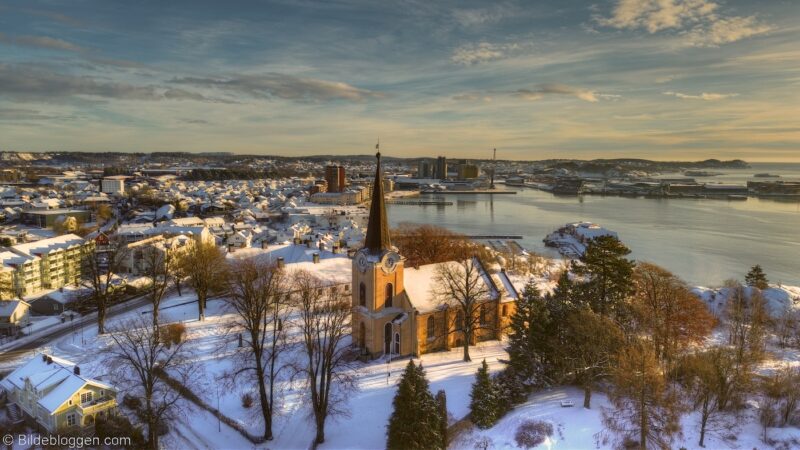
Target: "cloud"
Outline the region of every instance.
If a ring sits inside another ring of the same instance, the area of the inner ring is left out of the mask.
[[[258,75],[245,75],[222,78],[186,77],[173,79],[172,83],[218,88],[257,98],[277,98],[303,102],[328,101],[341,100],[357,102],[375,98],[383,98],[385,94],[355,87],[346,83],[299,77],[277,73],[266,73]]]
[[[151,85],[141,86],[124,83],[99,81],[91,77],[85,76],[76,76],[5,64],[0,64],[0,96],[7,96],[22,101],[36,100],[41,101],[48,101],[78,96],[87,96],[107,98],[135,100],[191,100],[215,102],[228,102],[223,100],[209,98],[197,93],[181,89],[165,88]]]
[[[594,91],[586,89],[578,88],[562,84],[544,84],[532,89],[519,89],[513,92],[512,95],[526,100],[536,101],[541,99],[548,95],[562,95],[571,96],[589,102],[598,102],[601,96],[607,97],[610,95],[604,94],[598,94]]]
[[[697,27],[686,34],[687,39],[686,43],[691,46],[704,47],[711,47],[733,42],[753,36],[765,33],[771,31],[773,27],[758,22],[754,16],[747,17],[732,17],[715,21],[705,27]]]
[[[451,61],[463,65],[472,65],[502,59],[508,56],[508,54],[520,48],[520,44],[495,44],[487,42],[483,42],[476,44],[467,44],[456,48],[451,57]]]
[[[738,93],[730,93],[726,94],[716,93],[709,93],[703,92],[696,95],[670,91],[663,92],[664,95],[674,96],[681,99],[699,100],[710,101],[716,101],[725,99],[735,97],[739,95]]]
[[[22,35],[24,36],[13,37],[0,33],[0,43],[4,43],[28,47],[48,49],[59,50],[73,52],[85,52],[87,49],[63,40],[44,36]]]
[[[493,98],[488,95],[482,95],[478,93],[464,93],[458,94],[453,96],[452,99],[458,101],[475,102],[479,101],[486,102],[491,102]]]
[[[499,4],[488,8],[464,9],[457,9],[453,11],[453,16],[458,24],[464,27],[470,27],[494,24],[508,18],[516,15],[517,10],[511,6]]]
[[[25,108],[0,108],[0,121],[15,121],[38,120],[46,120],[60,117],[56,116],[44,114],[39,111]]]
[[[755,16],[726,16],[721,13],[719,4],[708,0],[618,0],[609,17],[595,15],[594,19],[599,25],[619,29],[645,29],[651,34],[666,30],[682,31],[686,38],[683,44],[691,46],[715,46],[736,41],[773,30],[771,26],[760,23]]]

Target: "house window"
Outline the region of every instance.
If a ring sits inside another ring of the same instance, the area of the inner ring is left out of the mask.
[[[459,310],[456,315],[456,330],[462,330],[464,327],[464,315],[462,310]]]
[[[429,316],[427,319],[427,338],[432,340],[435,336],[435,321],[433,316]]]
[[[502,316],[506,317],[507,315],[507,306],[509,305],[503,305],[502,308]]]
[[[487,305],[483,303],[480,307],[480,309],[479,313],[480,317],[479,319],[482,326],[487,324]]]
[[[67,425],[71,427],[76,425],[76,418],[75,414],[68,414],[66,417],[67,421]]]
[[[88,403],[92,401],[92,392],[81,393],[81,403],[84,404]]]
[[[385,297],[385,307],[392,307],[393,305],[393,298],[394,294],[393,287],[392,283],[388,283],[386,286]]]
[[[366,287],[365,285],[362,281],[359,286],[359,304],[362,306],[366,306]]]

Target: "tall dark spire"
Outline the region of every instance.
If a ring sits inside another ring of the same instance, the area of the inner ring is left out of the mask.
[[[376,153],[377,163],[376,172],[373,185],[370,212],[364,247],[372,252],[377,253],[391,248],[389,229],[385,205],[383,183],[383,178],[381,170],[380,152]]]

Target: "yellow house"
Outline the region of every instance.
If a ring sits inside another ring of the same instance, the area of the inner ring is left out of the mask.
[[[0,381],[0,386],[7,394],[13,414],[19,414],[23,419],[37,424],[50,433],[71,428],[84,428],[93,426],[98,418],[116,414],[117,406],[116,400],[117,390],[108,384],[82,376],[79,367],[72,362],[48,355],[44,354],[33,358]]]

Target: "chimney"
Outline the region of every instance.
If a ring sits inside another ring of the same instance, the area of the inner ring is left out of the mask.
[[[320,255],[318,252],[314,252],[312,256],[314,265],[315,264],[318,264],[320,261]]]
[[[42,360],[43,362],[47,362],[47,355],[43,353],[42,356]]]
[[[285,265],[284,258],[282,257],[278,257],[277,260],[277,267],[279,268],[283,268]]]
[[[49,356],[47,356],[46,359],[47,365],[52,364],[53,361],[51,357]]]
[[[268,248],[268,244],[265,238],[261,243],[261,247],[262,249],[266,249]]]
[[[81,373],[80,372],[80,367],[77,365],[75,365],[73,369],[74,375],[78,375],[78,377]]]

